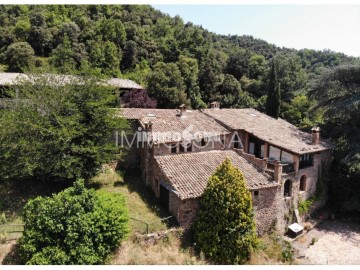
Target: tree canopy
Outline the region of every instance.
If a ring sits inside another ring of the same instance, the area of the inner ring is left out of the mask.
[[[126,128],[126,121],[119,117],[116,117],[112,108],[116,101],[112,89],[100,85],[93,79],[87,79],[83,77],[59,77],[47,74],[30,76],[30,79],[22,82],[14,89],[13,96],[17,98],[11,103],[11,110],[0,110],[0,154],[2,162],[0,162],[0,180],[33,177],[45,180],[88,178],[96,174],[103,163],[113,160],[118,150],[115,145],[113,138],[115,129],[121,129]]]
[[[129,231],[129,215],[124,197],[120,194],[113,194],[86,189],[83,181],[79,180],[74,183],[74,186],[50,197],[39,197],[29,200],[24,208],[23,216],[25,224],[25,229],[22,237],[19,242],[20,250],[20,256],[24,264],[46,265],[93,264],[103,264],[107,255],[116,248],[119,244],[127,235]]]

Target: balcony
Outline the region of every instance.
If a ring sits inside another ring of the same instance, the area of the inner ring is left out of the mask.
[[[294,163],[281,163],[282,165],[282,173],[288,174],[291,173],[295,172],[295,170]],[[267,170],[271,172],[274,172],[275,168],[275,161],[269,161],[267,164]]]
[[[284,163],[283,168],[283,173],[287,174],[295,172],[294,163]]]
[[[312,167],[313,165],[313,160],[311,159],[307,160],[301,160],[299,163],[299,169],[307,168],[308,167]]]

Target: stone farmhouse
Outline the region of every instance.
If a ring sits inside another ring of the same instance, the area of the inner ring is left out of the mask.
[[[294,215],[299,198],[307,199],[315,194],[317,183],[329,167],[332,157],[331,145],[320,138],[320,128],[312,128],[312,134],[303,132],[291,124],[281,119],[274,119],[253,109],[220,109],[219,103],[213,102],[210,109],[198,110],[186,110],[184,105],[177,109],[154,109],[122,108],[119,113],[131,122],[132,129],[137,136],[122,165],[140,168],[145,184],[150,186],[161,202],[177,220],[181,226],[187,227],[195,220],[200,204],[200,199],[209,178],[220,164],[228,157],[237,168],[241,170],[245,177],[247,186],[252,195],[258,233],[262,234],[275,226],[280,230],[284,230],[290,221],[287,217]]]

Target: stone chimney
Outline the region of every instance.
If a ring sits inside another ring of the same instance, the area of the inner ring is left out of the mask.
[[[281,182],[282,170],[282,166],[283,166],[280,161],[275,161],[274,168],[274,178],[275,182],[279,183]]]
[[[152,124],[154,124],[150,121],[144,123],[145,127],[146,137],[147,141],[151,141],[152,137]]]
[[[186,105],[185,104],[181,104],[179,107],[180,112],[180,116],[184,116],[186,111]]]
[[[213,103],[212,101],[210,105],[211,109],[219,109],[220,107],[220,102],[214,101]]]
[[[320,143],[320,128],[318,127],[314,127],[311,129],[312,133],[312,142],[315,146],[316,145]]]

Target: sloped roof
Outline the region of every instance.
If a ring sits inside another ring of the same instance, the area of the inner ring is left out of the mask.
[[[120,108],[120,114],[127,119],[139,120],[140,124],[144,127],[146,123],[150,121],[152,124],[152,134],[154,143],[178,142],[184,140],[200,139],[206,137],[213,137],[215,136],[229,133],[229,131],[218,123],[215,120],[196,110],[186,110],[181,117],[179,110],[173,109],[153,109],[131,108]]]
[[[107,83],[110,85],[115,86],[119,88],[132,89],[143,89],[145,88],[131,80],[126,79],[112,78],[107,81]]]
[[[126,79],[112,78],[108,80],[105,83],[112,86],[125,89],[145,89],[140,85],[138,84],[133,81]],[[16,85],[18,80],[19,79],[25,79],[25,80],[29,78],[28,75],[21,73],[6,73],[2,72],[4,73],[0,73],[0,85],[9,85],[7,86]],[[58,80],[58,81],[63,83],[66,82],[71,82],[71,78],[76,78],[76,76],[70,75],[57,75],[51,74],[54,75]]]
[[[295,126],[280,118],[275,119],[254,109],[206,109],[202,111],[222,123],[230,129],[237,130],[243,130],[271,144],[290,151],[297,154],[301,154],[321,151],[326,150],[331,148],[331,145],[327,142],[323,140],[317,145],[312,144],[312,134],[307,133],[300,130]]]
[[[167,178],[171,186],[181,199],[195,198],[201,196],[207,184],[209,177],[214,173],[217,168],[227,157],[231,159],[233,166],[237,167],[243,174],[246,180],[247,189],[254,190],[279,186],[268,174],[262,172],[255,166],[232,150],[212,150],[214,151],[195,152],[180,154],[176,154],[161,156],[155,156],[155,159],[161,169]],[[165,179],[157,179],[161,181]]]

